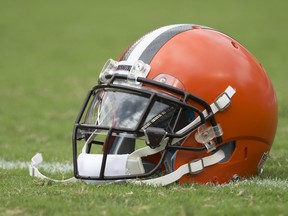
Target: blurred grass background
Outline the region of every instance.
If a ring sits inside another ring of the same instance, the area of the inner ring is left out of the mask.
[[[162,1],[110,1],[78,1],[0,0],[0,158],[9,161],[29,161],[36,152],[42,152],[47,162],[60,161],[72,161],[71,136],[74,122],[87,91],[97,83],[98,73],[108,58],[116,58],[131,43],[147,32],[164,25],[180,23],[193,23],[213,27],[235,38],[253,53],[264,66],[275,87],[279,103],[279,124],[275,141],[269,158],[264,169],[263,179],[281,179],[287,182],[288,176],[287,144],[288,134],[288,75],[287,71],[288,65],[288,31],[287,27],[288,15],[288,2],[283,0],[267,1],[206,0],[202,1],[183,0],[175,1],[170,0]],[[260,213],[264,215],[286,215],[287,188],[253,185],[237,185],[223,188],[174,186],[166,188],[135,188],[131,186],[109,186],[99,187],[80,185],[66,185],[52,184],[34,180],[28,176],[28,170],[0,170],[1,188],[3,193],[0,197],[0,215],[28,215],[32,213],[36,215],[71,215],[81,212],[86,215],[94,215],[96,210],[100,210],[100,215],[119,214],[128,215],[135,214],[150,215],[155,209],[157,215],[163,211],[167,215],[190,215],[196,211],[203,215],[223,215],[232,213],[249,215]],[[174,203],[174,208],[169,210],[171,203]],[[150,201],[152,192],[154,200]]]

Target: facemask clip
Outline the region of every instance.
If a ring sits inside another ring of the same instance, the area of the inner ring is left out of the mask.
[[[112,76],[113,74],[116,70],[118,66],[118,62],[112,59],[109,59],[105,64],[102,69],[100,73],[99,78],[100,83],[107,83],[109,79],[108,80],[107,76]]]
[[[124,61],[120,61],[120,62],[110,59],[109,59],[104,66],[100,73],[99,78],[100,83],[107,83],[111,77],[112,76],[117,73],[123,75],[127,75],[127,81],[131,84],[138,85],[141,83],[137,82],[137,78],[140,77],[146,78],[149,72],[151,67],[147,64],[140,60],[138,60],[134,63],[132,64],[128,62]]]
[[[207,148],[208,152],[210,152],[216,149],[215,143],[213,140],[214,138],[219,137],[223,134],[223,132],[221,126],[218,124],[219,125],[207,127],[206,125],[201,125],[195,135],[195,140],[199,143],[203,144]]]
[[[139,85],[140,83],[136,81],[138,77],[146,77],[150,70],[150,66],[149,65],[144,63],[143,61],[139,60],[133,64],[131,69],[128,74],[127,79],[127,81],[131,84]]]

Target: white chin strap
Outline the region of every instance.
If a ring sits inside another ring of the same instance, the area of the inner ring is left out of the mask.
[[[203,158],[197,159],[182,165],[176,170],[175,171],[163,176],[156,178],[145,180],[131,180],[132,183],[139,184],[145,184],[157,186],[164,186],[172,183],[175,182],[180,179],[183,175],[188,174],[194,175],[199,173],[203,171],[205,167],[207,167],[218,163],[225,158],[225,155],[223,150],[218,150],[217,152],[209,156]]]
[[[141,174],[145,173],[144,167],[141,158],[146,156],[153,155],[164,150],[169,139],[164,139],[159,147],[153,149],[148,146],[137,150],[130,154],[115,155],[109,154],[107,155],[104,175],[108,177],[111,176],[122,176],[136,174]],[[99,184],[124,181],[137,184],[160,185],[162,186],[170,184],[180,179],[183,175],[188,174],[195,175],[203,171],[204,168],[218,163],[225,158],[225,154],[223,150],[219,150],[214,153],[206,157],[197,159],[184,164],[174,171],[166,175],[159,177],[146,180],[120,180],[112,181],[100,180],[102,181],[94,180],[85,180],[85,182],[92,183],[101,183]],[[103,156],[102,154],[88,154],[84,152],[85,144],[82,152],[78,157],[77,162],[79,175],[89,177],[99,177]],[[214,114],[225,109],[231,102],[231,97],[235,94],[235,90],[230,85],[210,106]],[[42,162],[42,155],[38,152],[32,159],[29,169],[30,176],[34,176],[40,178],[63,183],[80,181],[74,177],[64,180],[56,180],[46,177],[38,170],[37,165]],[[200,116],[188,125],[176,133],[183,133],[200,121]],[[204,118],[208,115],[207,111],[203,111]],[[171,142],[174,144],[179,140],[175,139]],[[93,139],[93,133],[89,139]]]
[[[172,183],[177,181],[184,175],[189,173],[192,175],[198,174],[204,170],[204,168],[215,164],[219,162],[225,158],[224,150],[220,150],[215,153],[209,156],[200,159],[194,160],[188,163],[181,166],[175,171],[163,176],[156,178],[145,180],[125,180],[128,182],[136,184],[145,184],[157,186],[164,186]],[[81,153],[78,159],[78,163],[79,175],[83,176],[87,176],[99,177],[100,169],[101,165],[97,166],[96,164],[101,164],[102,160],[102,155],[98,154],[85,154]],[[123,155],[108,155],[107,158],[105,171],[104,175],[108,177],[109,176],[119,176],[128,175],[126,165],[128,161],[128,154]],[[30,176],[34,176],[43,179],[52,180],[50,181],[65,183],[78,182],[76,181],[80,181],[74,177],[64,180],[57,180],[49,178],[44,175],[38,170],[37,165],[42,162],[42,155],[39,153],[32,158],[32,162],[29,166]],[[114,181],[106,181],[88,180],[87,183],[101,184],[102,183],[110,183]],[[119,182],[118,180],[113,182]]]

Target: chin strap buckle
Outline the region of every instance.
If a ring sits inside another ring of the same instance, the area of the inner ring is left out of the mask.
[[[188,163],[189,174],[190,173],[192,175],[197,174],[202,172],[204,168],[205,167],[204,162],[202,158],[200,158],[198,159],[192,160],[192,161]]]
[[[230,86],[228,86],[225,91],[218,96],[213,104],[211,104],[211,108],[214,114],[219,111],[223,111],[224,110],[231,104],[233,95],[236,93],[236,90]]]

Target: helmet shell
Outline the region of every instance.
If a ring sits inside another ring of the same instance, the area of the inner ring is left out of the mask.
[[[222,112],[218,112],[215,116],[216,120],[221,126],[223,130],[223,144],[234,142],[235,148],[232,154],[224,162],[205,168],[204,171],[196,175],[192,175],[188,174],[181,178],[180,182],[197,182],[204,183],[208,182],[221,183],[231,180],[234,175],[245,177],[255,175],[259,170],[259,164],[261,165],[262,156],[267,154],[272,146],[277,126],[277,116],[278,116],[276,95],[271,82],[264,69],[251,53],[235,40],[228,36],[216,30],[204,28],[190,28],[192,29],[176,35],[164,44],[151,61],[151,69],[148,78],[152,79],[161,73],[168,74],[177,78],[183,85],[185,90],[202,98],[211,104],[229,85],[235,89],[236,93],[229,107]],[[208,153],[204,152],[178,151],[174,163],[174,170],[193,159],[205,157]],[[181,144],[184,146],[199,146],[194,137],[194,132]]]

